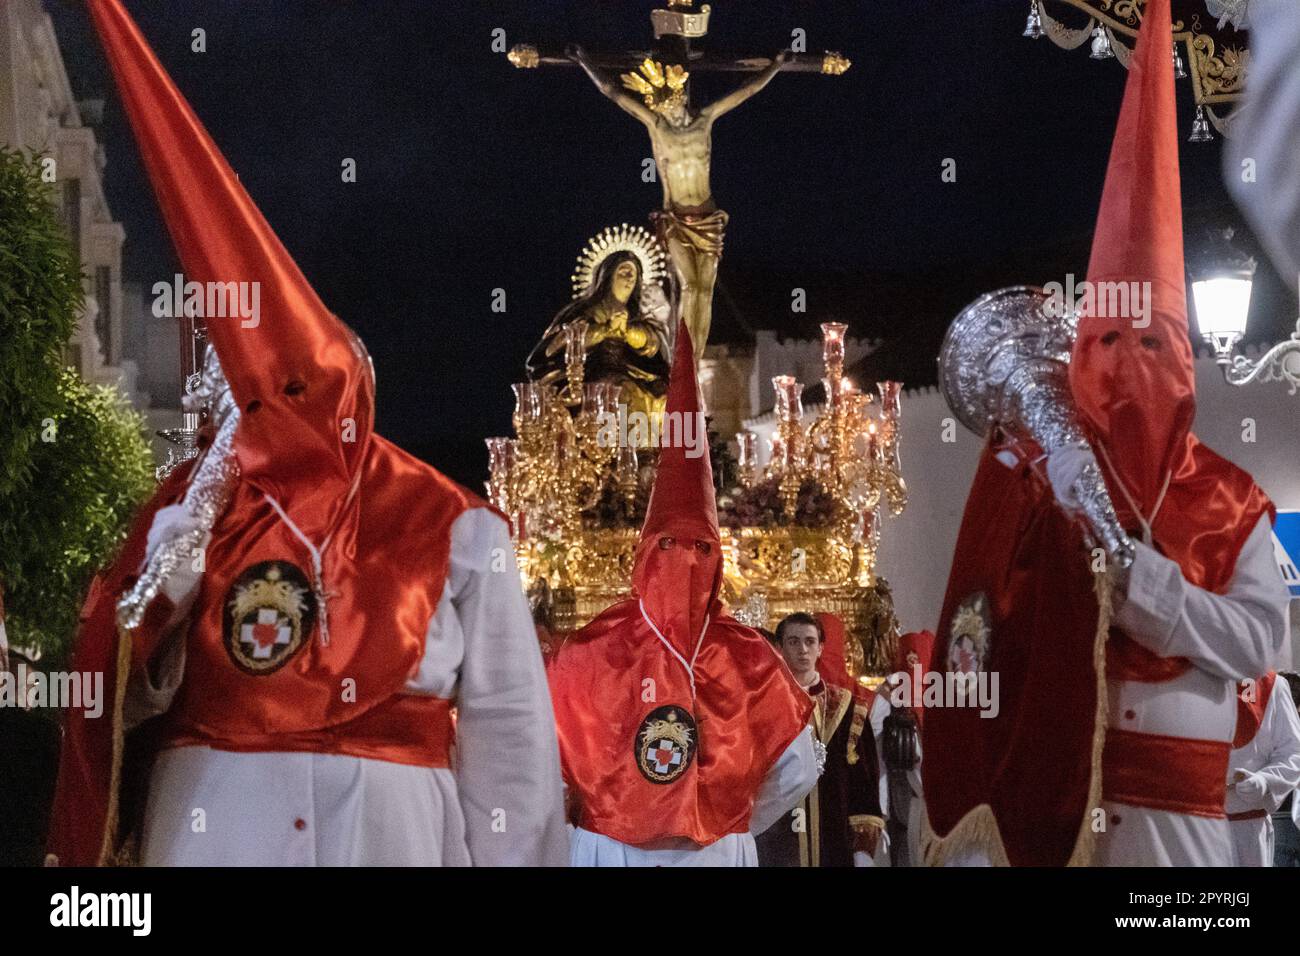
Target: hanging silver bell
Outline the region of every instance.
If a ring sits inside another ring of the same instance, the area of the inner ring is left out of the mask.
[[[1027,19],[1025,28],[1022,36],[1036,40],[1041,38],[1043,34],[1038,0],[1031,0],[1031,7]]]
[[[1204,105],[1198,105],[1196,111],[1191,133],[1187,141],[1193,143],[1204,143],[1213,141],[1214,137],[1205,109]]]
[[[1188,75],[1176,41],[1173,43],[1173,64],[1175,79],[1185,79]]]
[[[1102,25],[1098,24],[1092,33],[1090,58],[1097,60],[1102,60],[1114,57],[1108,33]]]

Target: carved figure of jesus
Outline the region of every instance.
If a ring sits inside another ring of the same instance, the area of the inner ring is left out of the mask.
[[[698,362],[708,341],[713,293],[728,215],[715,204],[710,185],[712,123],[766,87],[790,56],[786,50],[775,55],[770,65],[745,84],[705,107],[693,109],[685,85],[689,75],[678,65],[667,66],[647,58],[637,73],[623,74],[621,85],[598,70],[580,47],[572,46],[567,51],[604,95],[647,127],[663,192],[663,210],[651,215],[676,269],[681,287],[681,314],[690,333]]]

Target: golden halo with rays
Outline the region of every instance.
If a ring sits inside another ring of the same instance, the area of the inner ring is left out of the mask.
[[[573,298],[577,299],[588,291],[601,264],[611,255],[621,251],[628,251],[635,254],[640,264],[642,306],[647,286],[662,284],[666,276],[666,251],[658,239],[644,227],[623,223],[618,227],[608,227],[588,241],[577,259],[576,271],[572,276]]]

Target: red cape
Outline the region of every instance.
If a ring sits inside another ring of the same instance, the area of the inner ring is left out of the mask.
[[[755,793],[778,758],[808,724],[813,705],[763,636],[724,615],[710,620],[695,666],[697,696],[693,707],[685,669],[658,640],[641,615],[637,598],[614,604],[566,642],[548,671],[558,732],[564,777],[577,804],[576,825],[632,846],[680,836],[705,846],[728,834],[748,831]],[[696,729],[684,772],[670,782],[652,782],[638,767],[641,730],[652,716],[676,708],[690,717]]]
[[[952,656],[978,672],[998,676],[996,717],[982,717],[977,706],[927,707],[922,739],[926,807],[932,832],[941,839],[931,851],[931,863],[976,846],[1013,865],[1064,865],[1074,855],[1100,787],[1099,665],[1099,610],[1080,530],[1057,507],[1047,483],[1024,465],[1011,469],[986,449],[975,477],[960,531],[929,671],[947,677]]]

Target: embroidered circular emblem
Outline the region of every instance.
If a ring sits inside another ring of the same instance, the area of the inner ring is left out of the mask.
[[[269,674],[279,669],[304,645],[312,632],[317,614],[316,599],[305,574],[295,565],[282,561],[265,561],[245,569],[232,585],[225,602],[223,618],[224,643],[233,662],[243,671],[258,676]]]
[[[686,770],[694,757],[697,746],[695,721],[686,709],[675,705],[667,705],[658,708],[649,714],[642,723],[635,740],[635,755],[638,768],[645,778],[655,784],[668,784],[679,778]]]
[[[949,672],[977,674],[982,671],[988,654],[991,631],[987,598],[982,591],[969,596],[959,605],[950,622],[947,667]]]

